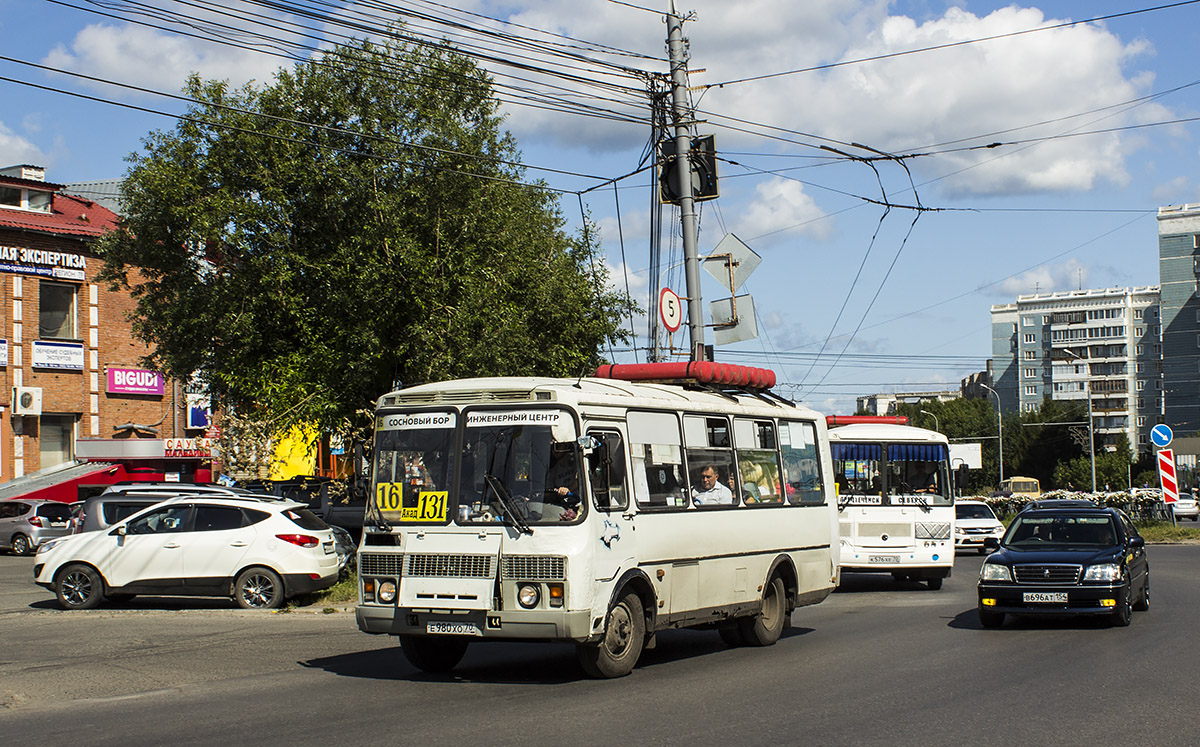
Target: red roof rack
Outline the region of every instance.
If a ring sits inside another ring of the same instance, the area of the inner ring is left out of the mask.
[[[880,416],[858,415],[847,416],[839,415],[828,415],[826,419],[828,427],[834,427],[852,424],[886,424],[909,425],[909,420],[907,416]]]
[[[600,366],[595,372],[595,377],[630,381],[657,382],[677,382],[682,381],[759,389],[769,389],[776,384],[776,374],[769,369],[704,361],[668,362],[637,364],[609,364]]]

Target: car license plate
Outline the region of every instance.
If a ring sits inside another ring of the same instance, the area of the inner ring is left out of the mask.
[[[427,622],[427,634],[465,635],[482,636],[482,632],[475,624],[469,623]]]
[[[1068,594],[1065,592],[1025,592],[1022,599],[1026,603],[1062,603],[1064,604],[1068,602]]]
[[[876,563],[899,563],[900,559],[898,555],[871,555],[869,558],[869,562]]]
[[[324,554],[334,554],[334,543],[331,541],[323,543]]]

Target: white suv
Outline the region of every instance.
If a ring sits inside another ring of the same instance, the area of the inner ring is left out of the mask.
[[[329,587],[338,581],[339,562],[330,528],[302,504],[206,495],[176,497],[142,510],[104,530],[81,533],[45,542],[39,549],[34,565],[35,583],[53,591],[64,609],[89,609],[104,600],[127,600],[139,594],[231,596],[244,608],[276,608],[289,597]]]

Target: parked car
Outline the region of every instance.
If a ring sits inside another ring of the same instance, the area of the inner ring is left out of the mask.
[[[1193,494],[1188,492],[1180,492],[1176,501],[1170,505],[1172,511],[1176,519],[1181,519],[1185,518],[1195,521],[1200,521],[1200,509]]]
[[[183,483],[122,483],[107,487],[102,493],[85,500],[76,513],[71,532],[76,533],[105,529],[117,523],[123,519],[148,507],[172,498],[184,496],[207,496],[240,497],[250,499],[278,501],[276,497],[267,494],[215,485],[199,485]]]
[[[14,555],[31,555],[45,540],[66,535],[69,531],[70,509],[66,504],[56,501],[42,500],[9,499],[0,502],[0,548],[9,549]]]
[[[983,562],[978,583],[978,616],[983,627],[1001,627],[1006,614],[1108,615],[1116,626],[1130,625],[1133,610],[1147,610],[1150,602],[1150,575],[1145,543],[1127,515],[1120,510],[1092,505],[1023,510],[1016,516],[1000,540],[988,538],[984,545],[995,551]]]
[[[230,596],[243,608],[276,608],[288,598],[334,585],[339,577],[339,562],[332,533],[327,525],[301,504],[210,495],[175,497],[119,521],[110,529],[71,535],[48,541],[40,548],[34,565],[35,583],[54,592],[63,609],[95,608],[103,599],[127,599],[139,594],[171,595]]]
[[[998,519],[991,507],[983,501],[967,500],[960,500],[955,503],[956,514],[955,527],[955,550],[960,551],[975,547],[981,554],[988,552],[983,544],[988,537],[998,538],[1004,534],[1004,526]]]

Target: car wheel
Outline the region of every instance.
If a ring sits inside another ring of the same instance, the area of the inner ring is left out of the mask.
[[[246,609],[276,609],[282,604],[284,597],[284,591],[281,579],[275,572],[265,568],[250,568],[240,573],[235,582],[234,595],[239,606]]]
[[[72,610],[91,609],[96,607],[103,598],[103,582],[98,572],[89,566],[81,564],[72,564],[60,571],[55,580],[55,591],[59,604],[65,609]]]
[[[1132,602],[1133,591],[1131,587],[1126,592],[1124,600],[1112,614],[1112,625],[1122,627],[1130,625],[1132,618],[1132,611],[1133,607]]]
[[[589,676],[597,678],[615,678],[629,674],[640,657],[645,641],[645,619],[641,600],[635,593],[628,591],[608,612],[603,640],[595,644],[582,644],[577,647],[577,657],[582,667]]]
[[[753,617],[739,619],[738,624],[741,636],[747,644],[754,646],[771,646],[780,638],[788,617],[786,589],[782,578],[777,575],[772,577],[765,590],[761,612]]]
[[[927,585],[930,590],[939,590],[942,588],[944,580],[943,578],[930,578],[926,580]]]
[[[1137,603],[1133,604],[1133,609],[1137,611],[1147,611],[1150,607],[1150,581],[1149,570],[1147,572],[1141,594]]]
[[[409,662],[422,671],[430,673],[443,673],[451,670],[461,661],[468,647],[469,639],[458,637],[437,638],[424,636],[400,635],[399,638],[402,651]]]
[[[14,555],[23,556],[31,554],[33,549],[29,539],[23,535],[17,534],[12,538],[11,545],[12,551]]]
[[[1001,627],[1004,620],[1005,614],[1001,612],[995,612],[982,609],[978,609],[978,614],[980,622],[983,627],[992,629]]]

